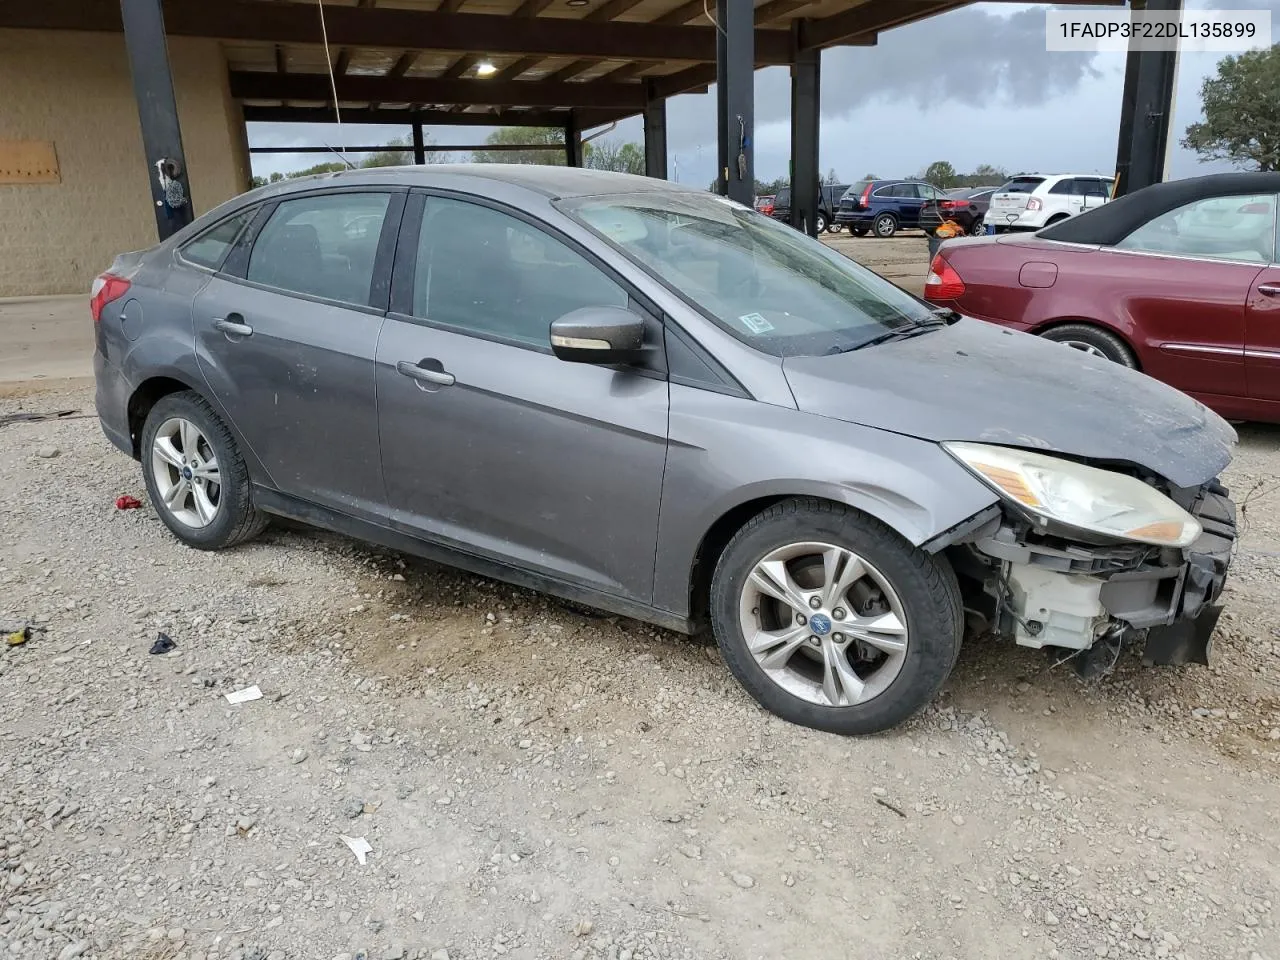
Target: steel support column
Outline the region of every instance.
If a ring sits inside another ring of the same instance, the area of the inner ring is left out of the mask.
[[[812,49],[799,51],[791,68],[791,224],[812,236],[817,236],[817,221],[820,180],[819,164],[820,104],[820,50]],[[794,27],[797,37],[801,22],[795,20]]]
[[[750,206],[754,199],[753,133],[754,129],[754,0],[717,0],[717,47],[716,74],[718,121],[718,191],[731,199]]]
[[[564,130],[566,165],[572,167],[584,167],[584,153],[579,120],[575,112],[570,111]]]
[[[193,220],[190,189],[168,55],[161,0],[121,0],[122,22],[142,134],[143,146],[159,238],[163,241]]]
[[[1126,67],[1116,165],[1117,181],[1115,195],[1120,196],[1163,180],[1168,153],[1177,65],[1177,51],[1133,50],[1136,41],[1131,40]],[[1181,12],[1183,0],[1133,0],[1133,10]]]
[[[668,179],[666,104],[666,99],[650,99],[645,108],[643,118],[645,159],[645,172],[646,176],[662,179]]]
[[[412,125],[412,139],[414,158],[415,165],[424,165],[426,162],[424,133],[422,124],[415,121]]]

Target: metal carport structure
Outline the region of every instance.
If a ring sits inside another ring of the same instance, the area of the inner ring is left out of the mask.
[[[423,125],[548,126],[564,129],[568,163],[581,164],[581,130],[643,114],[647,174],[667,176],[666,100],[717,85],[718,189],[733,199],[750,204],[753,192],[754,68],[775,64],[791,68],[792,222],[813,232],[819,179],[820,51],[839,45],[873,46],[880,32],[965,6],[974,0],[513,0],[322,0],[191,0],[0,0],[0,27],[124,32],[161,236],[184,225],[183,216],[161,213],[165,187],[152,172],[163,159],[176,160],[177,180],[190,196],[165,36],[216,37],[226,52],[231,96],[241,104],[245,121],[331,122],[338,105],[343,123],[397,123],[413,128],[416,158],[421,163]],[[1131,53],[1127,67],[1118,166],[1123,184],[1131,188],[1160,179],[1168,130],[1174,63],[1172,54]],[[1179,10],[1182,0],[1132,0],[1134,6]],[[1125,0],[1058,0],[1062,2],[1121,5]],[[482,61],[495,68],[483,78],[475,70]]]

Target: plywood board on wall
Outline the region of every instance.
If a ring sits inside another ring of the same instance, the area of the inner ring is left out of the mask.
[[[0,140],[0,184],[60,184],[60,175],[54,143],[50,141],[26,140]]]

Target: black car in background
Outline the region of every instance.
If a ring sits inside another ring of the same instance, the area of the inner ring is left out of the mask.
[[[840,228],[835,222],[834,212],[838,209],[841,197],[848,188],[849,184],[822,184],[820,188],[816,232],[821,233],[825,231],[837,232]],[[775,219],[789,224],[791,213],[791,187],[782,187],[774,198],[772,209],[769,214]]]
[[[985,230],[985,219],[992,196],[1000,187],[997,186],[955,188],[945,191],[945,197],[938,202],[939,212],[946,218],[953,219],[971,235],[981,235]]]

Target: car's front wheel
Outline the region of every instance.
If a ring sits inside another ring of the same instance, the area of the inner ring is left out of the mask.
[[[761,705],[789,722],[841,734],[870,734],[895,726],[934,698],[956,662],[962,635],[962,605],[955,575],[945,561],[911,546],[883,523],[840,504],[814,499],[795,499],[777,503],[748,522],[725,548],[714,573],[711,601],[713,625],[720,649],[732,673]]]
[[[827,231],[828,227],[828,221],[825,214],[819,212],[816,217],[815,229],[817,234],[821,234]]]
[[[248,470],[231,433],[205,399],[191,390],[162,397],[148,413],[142,433],[141,454],[144,477],[149,496],[160,518],[175,536],[186,544],[199,549],[214,550],[232,546],[255,536],[265,528],[267,520],[253,505]]]

